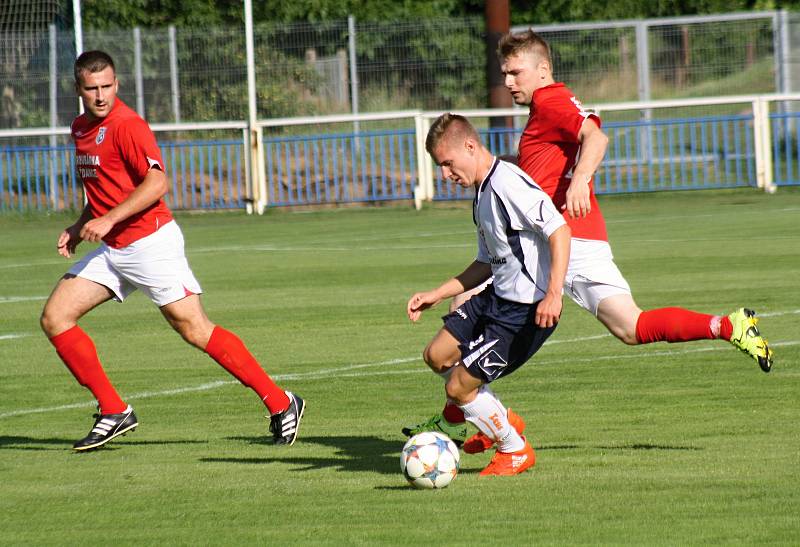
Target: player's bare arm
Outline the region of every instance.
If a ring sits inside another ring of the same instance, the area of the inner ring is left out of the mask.
[[[491,277],[491,265],[474,260],[460,275],[450,279],[434,290],[414,294],[407,303],[407,313],[410,320],[415,323],[420,317],[423,311],[438,304],[443,300],[462,293],[479,285]]]
[[[566,203],[562,206],[572,218],[584,217],[591,212],[589,182],[602,161],[607,148],[608,138],[592,119],[587,118],[584,122],[578,135],[581,145],[579,159],[573,170],[572,181],[566,193]]]
[[[80,232],[80,237],[85,241],[98,242],[118,223],[143,210],[157,202],[168,192],[169,186],[166,175],[160,169],[152,168],[148,172],[144,179],[128,197],[117,206],[104,215],[87,221],[83,226]]]
[[[76,222],[63,230],[59,236],[57,243],[57,252],[62,256],[66,258],[70,258],[82,240],[80,233],[85,223],[91,219],[91,214],[88,204],[83,210],[80,216]]]
[[[562,310],[562,291],[567,270],[570,252],[571,232],[570,228],[565,224],[552,233],[549,238],[549,246],[551,257],[551,264],[547,291],[545,296],[539,304],[537,308],[535,321],[537,326],[542,328],[551,327],[557,324]]]

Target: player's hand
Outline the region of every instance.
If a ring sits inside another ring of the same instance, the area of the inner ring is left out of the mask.
[[[416,322],[420,318],[423,311],[437,304],[441,301],[441,298],[437,297],[434,291],[415,293],[409,300],[407,304],[407,313],[409,318],[412,322]]]
[[[79,231],[74,225],[65,229],[59,236],[57,243],[57,250],[60,255],[68,259],[75,252],[76,248],[82,240],[79,235]]]
[[[82,239],[91,242],[99,242],[113,227],[115,223],[103,216],[89,220],[89,221],[84,224],[79,234]]]
[[[562,299],[561,295],[553,295],[549,293],[540,301],[536,311],[535,324],[541,328],[547,328],[555,326],[558,322],[562,309]]]
[[[581,175],[579,176],[573,176],[573,179],[568,188],[566,194],[566,203],[560,208],[566,210],[571,218],[586,217],[591,212],[590,199],[590,187],[589,185],[590,177]]]

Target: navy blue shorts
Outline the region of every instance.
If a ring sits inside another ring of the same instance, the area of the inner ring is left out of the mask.
[[[462,362],[470,374],[487,383],[509,374],[521,366],[540,348],[556,327],[540,328],[535,323],[535,316],[538,303],[526,304],[506,300],[496,295],[491,284],[481,292],[474,296],[455,311],[443,317],[444,328],[458,340],[461,353]]]

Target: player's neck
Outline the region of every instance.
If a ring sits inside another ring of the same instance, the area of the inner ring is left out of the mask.
[[[547,87],[555,83],[555,81],[552,75],[548,75],[541,78],[537,83],[534,89],[534,93],[540,89]]]
[[[478,160],[477,178],[474,182],[475,186],[479,187],[481,183],[485,180],[492,168],[495,162],[496,157],[487,150],[483,149]]]

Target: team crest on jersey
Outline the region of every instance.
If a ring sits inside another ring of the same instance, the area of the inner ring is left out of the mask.
[[[95,141],[96,145],[98,145],[102,143],[104,139],[106,131],[106,127],[100,127],[96,138]]]

